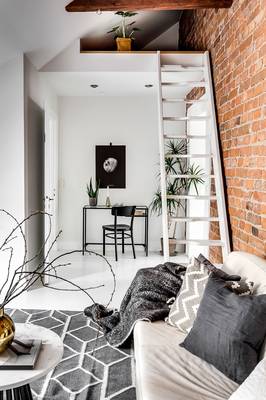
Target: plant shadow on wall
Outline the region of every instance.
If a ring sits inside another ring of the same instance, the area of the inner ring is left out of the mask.
[[[188,143],[186,139],[178,140],[171,140],[166,144],[165,159],[166,183],[167,204],[168,222],[169,250],[170,255],[173,256],[176,254],[176,249],[177,241],[176,237],[177,223],[177,218],[186,215],[186,200],[176,197],[189,194],[190,190],[193,188],[198,196],[198,187],[204,183],[204,172],[196,163],[190,164],[187,158],[179,157],[186,155],[188,151]],[[152,201],[150,205],[151,212],[159,216],[162,214],[162,203],[161,190],[160,186],[155,193]],[[163,239],[161,239],[162,253],[163,251]],[[160,179],[160,172],[157,177]]]
[[[7,210],[0,209],[0,214],[11,221],[11,230],[0,243],[0,255],[5,255],[6,263],[1,261],[1,272],[0,303],[0,353],[6,350],[7,347],[11,345],[14,338],[14,326],[12,321],[4,312],[5,307],[13,300],[20,296],[39,282],[44,286],[56,291],[73,292],[81,292],[89,298],[92,304],[96,304],[90,291],[101,288],[105,285],[100,285],[85,287],[81,287],[73,282],[59,275],[58,270],[64,267],[72,264],[59,262],[62,258],[77,253],[82,253],[82,250],[75,250],[63,253],[53,258],[51,257],[51,253],[57,240],[61,233],[61,230],[56,237],[47,248],[51,233],[51,215],[45,212],[37,212],[33,213],[20,222],[11,214]],[[35,254],[28,255],[28,245],[25,233],[25,226],[35,218],[41,218],[49,218],[49,231],[44,241]],[[86,253],[99,257],[104,260],[112,276],[113,282],[113,287],[107,304],[107,308],[112,301],[116,288],[116,278],[112,266],[104,256],[92,251],[86,251]],[[19,247],[22,242],[23,248],[23,255],[20,262],[14,262],[16,247]],[[66,288],[60,288],[47,283],[47,278],[55,278],[56,281],[64,282],[67,286]]]

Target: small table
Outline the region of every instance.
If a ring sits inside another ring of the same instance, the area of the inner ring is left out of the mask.
[[[19,323],[15,325],[16,327],[16,336],[25,338],[26,339],[37,339],[42,341],[42,347],[35,366],[34,370],[0,370],[0,400],[4,398],[4,392],[6,392],[6,400],[31,400],[33,399],[30,387],[30,383],[46,375],[51,370],[61,361],[63,354],[63,342],[57,334],[46,328],[31,324],[19,324]]]
[[[82,254],[84,255],[87,246],[90,245],[103,245],[103,243],[101,242],[87,242],[87,211],[90,210],[107,210],[111,212],[112,207],[108,207],[104,205],[94,206],[85,205],[83,208],[83,212],[82,237]],[[144,247],[146,256],[148,256],[148,238],[149,216],[149,210],[147,206],[136,206],[135,217],[136,218],[144,218],[145,223],[145,227],[144,242],[142,243],[135,243],[135,246],[142,246]],[[106,243],[106,245],[114,245],[114,243]],[[126,242],[125,245],[127,245]]]

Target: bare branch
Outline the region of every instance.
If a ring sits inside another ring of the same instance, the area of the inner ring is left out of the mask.
[[[52,250],[61,233],[61,230],[52,242],[47,251],[45,253],[45,248],[51,235],[51,215],[45,212],[37,211],[25,218],[20,222],[8,212],[4,210],[0,210],[0,211],[11,218],[16,224],[4,241],[0,247],[0,251],[10,251],[6,279],[0,291],[0,295],[9,281],[11,273],[11,268],[14,249],[13,247],[4,247],[17,237],[12,236],[18,229],[24,242],[24,256],[22,264],[17,267],[13,273],[12,277],[0,308],[4,307],[16,298],[29,289],[39,280],[41,281],[42,285],[53,290],[71,292],[76,292],[80,291],[87,295],[93,303],[95,303],[94,299],[87,291],[104,287],[104,285],[100,285],[83,288],[71,281],[58,275],[57,270],[61,267],[70,266],[71,262],[54,264],[57,262],[63,257],[69,256],[76,253],[81,254],[82,250],[75,250],[66,252],[59,255],[50,261],[49,258]],[[23,230],[23,225],[32,218],[39,215],[49,218],[49,231],[40,248],[30,259],[26,260],[27,250],[27,242],[25,234]],[[105,261],[113,277],[113,288],[107,306],[109,306],[113,299],[116,288],[116,278],[112,266],[104,256],[93,251],[86,251],[86,254],[98,256]],[[52,277],[68,284],[72,286],[72,288],[61,288],[50,286],[45,283],[45,277]],[[39,260],[43,254],[43,258],[31,271],[27,270],[28,265],[36,260]]]

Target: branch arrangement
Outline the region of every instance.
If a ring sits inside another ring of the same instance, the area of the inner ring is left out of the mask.
[[[4,239],[2,243],[0,240],[0,252],[8,252],[8,257],[6,269],[4,281],[0,289],[0,309],[5,307],[13,300],[31,288],[39,280],[43,286],[48,287],[53,290],[64,291],[76,291],[82,292],[89,297],[94,304],[95,302],[89,291],[103,287],[104,285],[91,286],[83,288],[71,281],[63,277],[58,275],[58,270],[63,267],[71,265],[71,263],[60,263],[61,258],[77,253],[82,253],[82,250],[75,250],[63,253],[51,259],[51,251],[62,232],[61,230],[55,238],[47,248],[51,235],[51,215],[45,212],[38,211],[31,214],[20,222],[10,213],[4,209],[0,209],[0,213],[11,219],[14,225],[9,234]],[[48,218],[49,222],[49,229],[46,237],[40,247],[35,254],[29,256],[27,241],[25,234],[25,225],[37,217]],[[21,263],[14,268],[13,264],[14,252],[15,252],[14,241],[20,238],[22,240],[24,249]],[[112,275],[113,283],[113,288],[108,301],[107,306],[111,304],[116,288],[116,278],[112,266],[105,257],[93,251],[86,251],[86,253],[97,256],[104,260]],[[50,285],[45,282],[45,278],[54,278],[67,284],[68,288],[60,288]]]

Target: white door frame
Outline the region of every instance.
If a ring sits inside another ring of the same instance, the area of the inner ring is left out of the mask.
[[[51,215],[51,234],[49,239],[47,243],[46,250],[50,247],[51,244],[55,239],[58,232],[58,118],[57,114],[46,105],[45,108],[45,169],[44,167],[45,175],[45,211]],[[47,237],[50,227],[48,218],[46,218],[45,227],[45,237]],[[55,242],[54,250],[57,250],[57,245]]]

